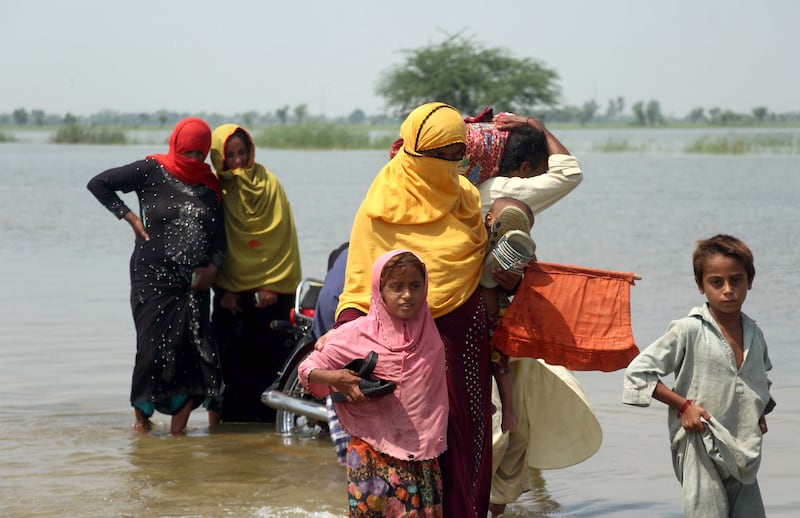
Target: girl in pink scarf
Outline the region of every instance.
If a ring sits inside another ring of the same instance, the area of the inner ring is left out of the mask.
[[[426,302],[428,282],[425,266],[416,255],[404,250],[394,250],[381,255],[372,266],[370,310],[366,316],[344,324],[330,333],[322,351],[314,351],[297,369],[301,382],[317,396],[328,396],[333,388],[346,397],[347,402],[335,404],[340,421],[351,437],[347,455],[347,469],[350,516],[363,516],[375,512],[388,516],[402,516],[415,510],[420,516],[442,516],[442,480],[437,458],[446,448],[448,409],[444,346]],[[373,399],[367,398],[360,389],[358,375],[344,366],[352,360],[366,357],[372,350],[378,354],[378,360],[371,377],[397,383],[392,393]]]

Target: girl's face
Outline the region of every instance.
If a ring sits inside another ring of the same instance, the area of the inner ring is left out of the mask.
[[[225,169],[233,169],[244,168],[247,164],[249,157],[249,153],[246,145],[242,138],[238,136],[232,136],[227,142],[225,148]]]
[[[387,278],[381,290],[382,297],[387,307],[389,314],[396,318],[405,319],[411,318],[423,306],[425,293],[423,275],[416,268],[409,266],[397,269]]]

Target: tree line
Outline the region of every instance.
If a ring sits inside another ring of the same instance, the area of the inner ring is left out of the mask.
[[[749,113],[739,113],[720,107],[696,107],[683,116],[665,116],[660,101],[653,99],[638,99],[629,105],[623,96],[606,99],[604,110],[597,99],[589,99],[581,105],[561,104],[560,78],[556,70],[533,58],[516,58],[505,48],[486,48],[472,39],[457,34],[446,37],[444,41],[416,49],[406,50],[404,61],[385,70],[376,81],[375,93],[385,101],[385,114],[368,114],[356,107],[348,116],[332,118],[309,113],[308,104],[282,105],[270,111],[251,111],[235,114],[199,113],[182,113],[166,110],[151,112],[128,113],[106,110],[90,115],[78,117],[69,113],[62,115],[47,113],[40,109],[19,108],[10,113],[0,113],[0,125],[35,126],[82,124],[169,127],[184,117],[191,115],[205,118],[212,126],[232,120],[251,126],[262,126],[313,123],[363,125],[397,124],[414,106],[433,100],[447,102],[468,115],[475,115],[489,105],[497,112],[506,111],[535,115],[547,122],[574,124],[621,124],[644,127],[677,123],[686,124],[737,125],[800,122],[800,112],[773,113],[765,106],[753,107]]]

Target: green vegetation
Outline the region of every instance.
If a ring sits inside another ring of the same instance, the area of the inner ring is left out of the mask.
[[[603,142],[598,143],[598,142],[593,143],[591,148],[593,152],[604,153],[622,153],[641,152],[646,151],[645,146],[642,144],[633,145],[627,138],[617,138],[611,137]]]
[[[711,137],[706,135],[692,143],[684,150],[688,153],[719,154],[737,155],[748,154],[798,154],[800,150],[800,142],[796,133],[776,133],[772,134],[732,135]]]
[[[476,115],[489,104],[497,111],[510,111],[520,113],[534,113],[536,109],[555,105],[560,94],[560,88],[557,83],[559,77],[556,71],[531,58],[513,58],[507,50],[500,48],[486,48],[460,35],[454,35],[442,42],[417,49],[403,51],[407,56],[405,62],[394,66],[382,75],[377,84],[376,93],[384,98],[397,115],[404,115],[418,105],[434,100],[445,102],[457,107],[463,114]]]
[[[8,135],[3,132],[0,132],[0,142],[11,142],[15,141],[15,139],[12,135]]]
[[[103,126],[85,125],[74,123],[69,123],[59,129],[51,139],[52,143],[73,144],[126,144],[127,140],[124,131]]]
[[[372,128],[367,126],[348,126],[329,123],[310,123],[298,125],[284,125],[264,127],[253,136],[257,146],[279,149],[341,149],[346,150],[361,149],[388,149],[396,137],[386,135],[374,136]]]

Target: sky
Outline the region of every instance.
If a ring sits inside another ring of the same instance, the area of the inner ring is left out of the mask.
[[[126,2],[104,0],[1,0],[0,5],[0,114],[18,109],[41,109],[48,113],[87,115],[104,110],[139,113],[164,109],[184,113],[214,113],[231,115],[253,110],[262,113],[306,103],[309,115],[346,116],[358,108],[371,115],[385,112],[384,100],[374,93],[380,75],[405,61],[404,50],[418,49],[460,34],[487,48],[505,48],[514,58],[533,58],[558,73],[562,104],[579,106],[594,98],[603,112],[610,98],[624,97],[627,108],[638,101],[658,100],[664,115],[683,116],[698,106],[747,113],[761,105],[776,113],[800,111],[800,0],[674,0],[668,3],[639,0],[521,0],[487,1],[408,0],[397,2],[350,0],[269,1],[145,0]]]

